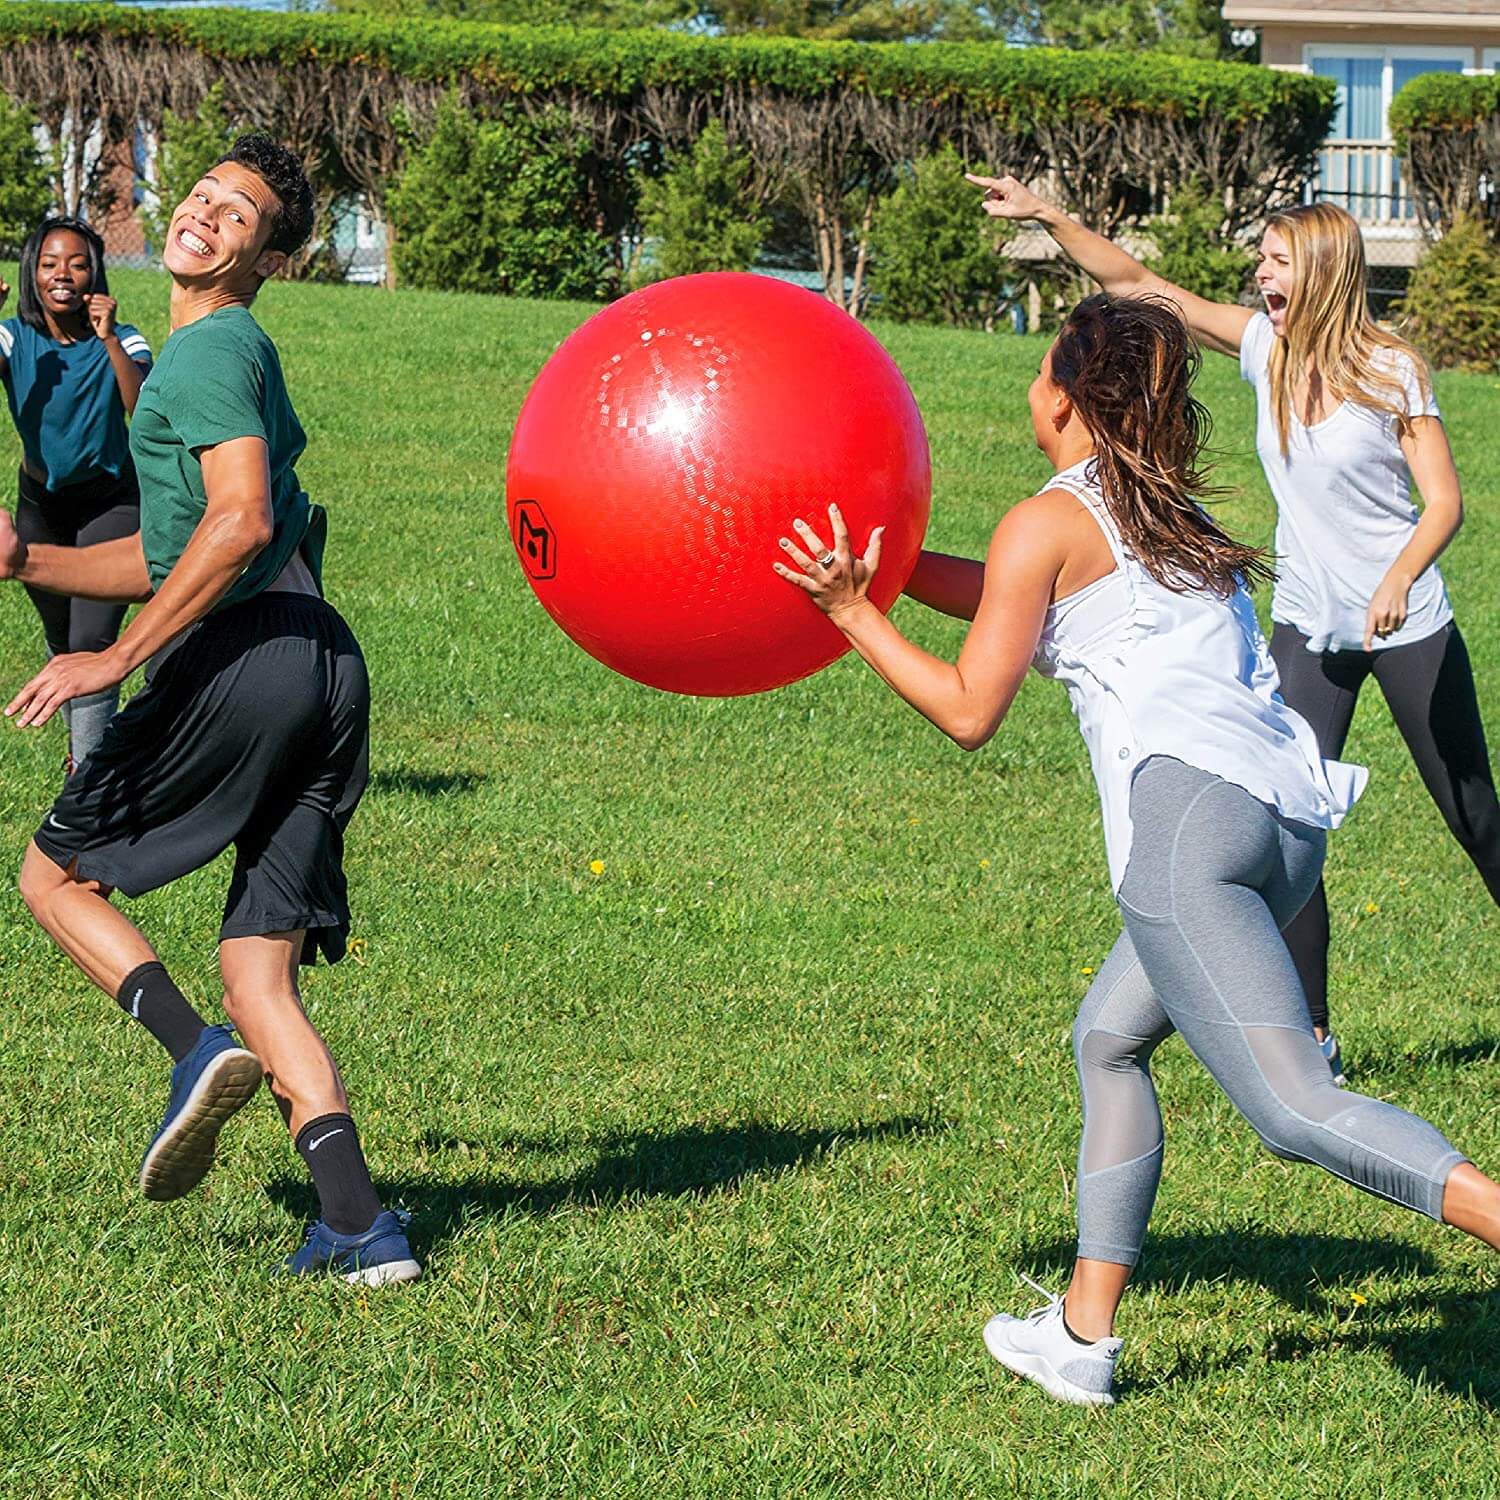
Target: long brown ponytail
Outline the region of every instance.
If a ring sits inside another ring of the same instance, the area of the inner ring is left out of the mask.
[[[1178,592],[1204,588],[1227,596],[1242,582],[1249,587],[1274,577],[1263,550],[1233,541],[1201,507],[1198,499],[1223,492],[1210,487],[1199,458],[1211,432],[1211,416],[1190,390],[1202,359],[1178,311],[1166,300],[1149,297],[1117,298],[1102,293],[1081,301],[1068,317],[1051,352],[1051,379],[1066,393],[1097,446],[1094,474],[1125,545],[1157,581]]]

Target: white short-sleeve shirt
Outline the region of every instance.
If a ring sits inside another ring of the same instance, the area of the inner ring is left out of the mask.
[[[1267,316],[1261,312],[1250,319],[1241,346],[1241,375],[1255,390],[1257,401],[1257,450],[1278,508],[1276,539],[1278,577],[1273,597],[1272,619],[1292,626],[1308,638],[1309,651],[1363,650],[1367,608],[1386,573],[1409,541],[1419,519],[1396,418],[1381,410],[1347,401],[1311,428],[1289,414],[1288,451],[1283,456],[1271,399],[1269,363],[1276,335]],[[1441,575],[1435,564],[1416,578],[1409,593],[1407,618],[1400,631],[1373,641],[1374,650],[1409,644],[1432,635],[1454,618]],[[1405,388],[1408,416],[1441,416],[1434,397],[1424,393],[1412,358],[1394,352],[1390,356]]]

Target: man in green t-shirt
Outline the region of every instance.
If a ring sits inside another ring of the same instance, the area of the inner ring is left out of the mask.
[[[255,1094],[263,1072],[320,1194],[321,1218],[282,1269],[295,1274],[330,1273],[368,1286],[411,1280],[421,1273],[405,1236],[405,1218],[383,1208],[370,1179],[337,1066],[300,1004],[297,965],[343,956],[349,924],[342,837],[367,782],[369,686],[358,642],[320,593],[325,518],[299,487],[294,466],[306,443],[286,391],[276,350],[248,311],[259,289],[311,235],[312,192],[297,157],[265,136],[243,136],[174,211],[162,257],[171,277],[171,334],[139,396],[130,445],[142,493],[139,534],[85,548],[24,546],[0,510],[0,574],[57,594],[147,602],[109,650],[56,656],[5,709],[19,725],[42,725],[65,702],[110,688],[147,663],[147,684],[114,719],[39,827],[21,868],[21,892],[36,919],[85,973],[154,1034],[174,1059],[167,1113],[143,1160],[138,1181],[148,1199],[179,1198],[207,1174],[222,1123]],[[177,989],[142,934],[108,899],[115,889],[136,897],[203,866],[232,844],[237,853],[218,944],[227,1012],[234,1026],[208,1025]]]

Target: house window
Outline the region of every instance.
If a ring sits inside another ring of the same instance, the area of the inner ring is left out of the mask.
[[[1336,80],[1336,110],[1312,195],[1319,200],[1338,203],[1366,224],[1414,222],[1415,212],[1402,184],[1400,166],[1390,147],[1388,113],[1393,96],[1412,78],[1431,72],[1462,72],[1473,66],[1475,54],[1472,48],[1314,44],[1305,47],[1304,60],[1310,72]]]
[[[1312,59],[1312,71],[1319,76],[1332,78],[1337,82],[1336,111],[1329,135],[1333,140],[1379,140],[1385,137],[1384,64],[1383,58],[1372,56],[1325,56]]]
[[[1305,48],[1305,60],[1312,73],[1334,78],[1338,85],[1337,110],[1329,138],[1333,140],[1388,141],[1387,119],[1390,104],[1396,93],[1413,78],[1428,72],[1461,73],[1473,66],[1475,54],[1472,48],[1314,44]]]

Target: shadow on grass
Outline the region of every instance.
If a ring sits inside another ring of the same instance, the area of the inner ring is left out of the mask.
[[[1358,1071],[1361,1076],[1367,1075],[1385,1080],[1416,1075],[1433,1069],[1445,1071],[1456,1070],[1478,1062],[1494,1062],[1500,1055],[1500,1037],[1479,1037],[1465,1043],[1451,1042],[1428,1046],[1420,1045],[1398,1051],[1377,1052],[1358,1057]]]
[[[731,1190],[748,1177],[773,1177],[808,1165],[849,1144],[926,1135],[949,1128],[947,1122],[928,1117],[899,1117],[884,1121],[833,1128],[790,1129],[753,1122],[727,1127],[686,1127],[671,1131],[606,1136],[589,1141],[512,1137],[499,1141],[466,1141],[429,1131],[423,1142],[430,1153],[473,1149],[570,1153],[591,1148],[596,1154],[592,1165],[576,1174],[536,1182],[472,1175],[455,1179],[397,1178],[376,1183],[383,1199],[412,1211],[411,1240],[419,1258],[476,1220],[516,1213],[544,1215],[565,1207],[603,1207],[629,1200],[659,1197],[700,1197]],[[317,1202],[308,1180],[284,1175],[267,1184],[267,1195],[286,1211],[309,1219],[316,1216]]]
[[[403,794],[434,798],[453,793],[467,793],[478,789],[488,779],[484,774],[467,772],[441,773],[424,773],[402,768],[387,770],[376,770],[371,773],[367,790],[374,795]]]
[[[1131,1287],[1177,1293],[1197,1283],[1224,1285],[1227,1347],[1216,1342],[1201,1349],[1180,1347],[1169,1370],[1129,1386],[1146,1393],[1209,1377],[1233,1362],[1293,1362],[1336,1348],[1382,1350],[1413,1382],[1439,1387],[1500,1411],[1500,1368],[1492,1354],[1500,1339],[1500,1292],[1402,1289],[1388,1295],[1366,1290],[1367,1301],[1356,1304],[1351,1293],[1374,1276],[1401,1280],[1438,1275],[1440,1267],[1426,1252],[1407,1243],[1376,1239],[1231,1230],[1217,1235],[1170,1235],[1150,1238]],[[1317,1325],[1255,1330],[1247,1322],[1240,1340],[1233,1286],[1238,1283],[1261,1286]],[[1035,1246],[1023,1259],[1058,1284],[1065,1282],[1076,1251],[1071,1238]]]
[[[1262,1286],[1302,1313],[1327,1311],[1333,1297],[1346,1306],[1348,1299],[1341,1289],[1376,1275],[1403,1277],[1435,1274],[1438,1266],[1424,1251],[1402,1242],[1312,1234],[1278,1234],[1255,1231],[1227,1230],[1220,1234],[1150,1235],[1131,1286],[1139,1290],[1181,1291],[1196,1283],[1250,1282]],[[1032,1250],[1033,1260],[1056,1278],[1066,1278],[1076,1253],[1076,1241],[1058,1240]]]

